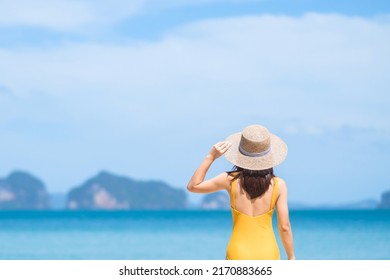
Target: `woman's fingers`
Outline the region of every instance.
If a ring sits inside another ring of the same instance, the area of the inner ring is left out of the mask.
[[[226,141],[222,141],[217,143],[212,147],[212,148],[209,153],[212,159],[216,159],[220,157],[223,154],[230,148],[231,145],[232,144]]]
[[[225,146],[224,144],[221,148],[221,153],[225,153],[231,146],[231,143],[227,142],[226,141]]]
[[[230,143],[226,141],[220,141],[222,142],[218,142],[218,143],[214,145],[220,147],[224,147],[230,145]]]
[[[219,142],[213,147],[215,147],[217,151],[223,154],[225,152],[230,148],[231,145],[232,144],[226,141],[221,141],[223,142]]]

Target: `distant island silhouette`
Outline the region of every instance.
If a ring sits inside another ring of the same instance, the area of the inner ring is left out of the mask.
[[[49,193],[43,181],[30,173],[23,171],[14,171],[4,178],[0,178],[0,210],[58,210],[62,209],[73,210],[153,210],[166,209],[177,210],[194,209],[217,210],[226,210],[230,209],[228,193],[222,191],[204,195],[202,201],[197,205],[191,205],[188,200],[187,193],[184,189],[175,188],[161,181],[139,181],[123,176],[114,174],[107,171],[102,171],[88,179],[77,187],[70,188],[69,192],[63,194]],[[365,209],[390,208],[390,190],[382,194],[381,201],[367,200],[348,204],[332,205],[309,205],[302,203],[290,202],[290,209]]]
[[[49,199],[49,195],[44,184],[41,180],[34,176],[26,172],[19,171],[15,171],[10,174],[4,179],[0,178],[0,209],[10,210],[37,209],[35,210],[44,209],[48,209],[50,206]]]
[[[187,198],[184,190],[180,190],[173,188],[166,184],[160,181],[136,181],[126,177],[116,175],[103,171],[94,177],[88,180],[80,186],[72,189],[68,194],[68,196],[66,208],[72,210],[82,209],[87,210],[118,210],[141,209],[185,209],[187,205]]]

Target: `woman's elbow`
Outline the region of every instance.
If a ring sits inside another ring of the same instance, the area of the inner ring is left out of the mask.
[[[278,226],[280,231],[285,232],[290,232],[291,230],[291,224],[288,222],[284,223],[278,225],[280,226]]]
[[[188,184],[187,186],[187,190],[190,192],[195,192],[195,185],[192,184]]]

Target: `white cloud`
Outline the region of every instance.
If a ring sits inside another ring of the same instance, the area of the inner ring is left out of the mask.
[[[320,136],[324,134],[325,132],[323,127],[312,125],[306,125],[302,126],[295,124],[291,124],[291,123],[284,127],[284,132],[289,135],[293,135],[304,134],[312,136]]]
[[[139,15],[150,13],[159,13],[171,8],[182,6],[204,5],[223,2],[220,0],[189,0],[185,1],[173,0],[162,1],[148,0],[116,0],[114,1],[106,0],[3,0],[0,3],[0,26],[13,27],[37,27],[60,32],[82,34],[86,37],[90,32],[97,33],[110,30],[111,27],[123,20]],[[245,0],[230,0],[227,2],[236,3],[241,3]],[[250,2],[254,0],[246,0],[246,2]]]
[[[388,139],[390,131],[389,96],[390,81],[387,76],[390,71],[390,25],[388,21],[333,15],[309,14],[298,18],[279,16],[242,17],[198,22],[168,32],[164,38],[155,42],[89,43],[68,43],[44,49],[0,49],[0,85],[11,90],[15,98],[1,98],[0,125],[3,147],[13,147],[22,157],[11,156],[12,151],[2,153],[13,160],[10,164],[33,162],[32,166],[39,167],[45,159],[42,155],[46,151],[46,161],[58,161],[58,165],[81,177],[91,175],[90,169],[108,166],[120,174],[132,169],[139,177],[150,178],[149,170],[141,167],[150,165],[151,158],[143,158],[145,144],[158,141],[159,145],[148,145],[147,152],[154,155],[153,165],[158,167],[153,176],[164,179],[175,185],[183,185],[190,173],[168,175],[190,157],[196,162],[209,147],[209,143],[240,129],[249,123],[264,123],[287,135],[305,135],[309,137],[341,131],[345,127],[353,127],[353,134],[361,128],[374,128],[377,139]],[[40,129],[20,130],[10,132],[5,129],[17,119]],[[58,128],[62,131],[56,139],[47,137],[51,130],[58,132]],[[50,174],[60,174],[54,164],[47,168]],[[137,159],[137,166],[122,155]],[[75,164],[74,157],[84,159]],[[196,147],[188,146],[195,141]]]
[[[39,0],[35,1],[21,0],[17,1],[5,0],[0,3],[0,24],[10,26],[14,25],[21,26],[32,26],[47,27],[53,29],[67,29],[76,27],[86,23],[91,20],[93,16],[85,3],[78,1],[73,1],[55,0],[51,1]]]
[[[184,113],[193,116],[186,108],[190,104],[199,104],[207,112],[214,110],[222,116],[229,116],[223,112],[235,110],[247,118],[271,118],[281,122],[289,119],[304,120],[315,120],[314,126],[361,123],[365,126],[371,123],[386,126],[390,123],[385,104],[389,104],[387,74],[390,69],[390,58],[387,47],[390,42],[390,24],[377,22],[366,19],[334,15],[309,14],[300,18],[269,16],[235,18],[224,20],[210,20],[192,24],[173,31],[159,42],[131,42],[119,45],[107,44],[65,44],[51,49],[15,50],[0,50],[1,70],[1,82],[19,95],[43,92],[70,100],[94,99],[95,104],[103,104],[132,118],[125,103],[136,104],[139,111],[146,100],[156,100],[148,105],[149,109],[171,117]],[[171,100],[175,110],[158,106],[166,100]],[[71,101],[69,106],[77,106]]]
[[[132,16],[137,13],[142,5],[143,1],[139,0],[129,1],[122,0],[114,1],[110,1],[108,6],[107,1],[97,0],[84,0],[80,1],[74,0],[36,0],[32,1],[26,0],[2,0],[0,3],[0,25],[9,26],[41,27],[56,31],[78,33],[86,30],[84,29],[92,30],[99,27],[103,28],[124,18]]]
[[[12,94],[11,88],[10,90],[8,87],[7,87],[0,84],[0,95],[8,95]]]

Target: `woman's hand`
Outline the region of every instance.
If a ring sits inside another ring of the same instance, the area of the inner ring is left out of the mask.
[[[216,143],[212,148],[206,157],[194,173],[189,182],[187,186],[188,190],[195,193],[208,193],[226,189],[230,186],[230,180],[225,172],[209,180],[204,180],[207,172],[209,168],[212,164],[214,160],[218,158],[222,155],[231,147],[231,143],[224,141]]]
[[[218,158],[224,154],[231,146],[231,143],[230,143],[226,141],[222,141],[217,143],[211,148],[211,149],[207,156],[209,158],[213,160],[217,159]]]

